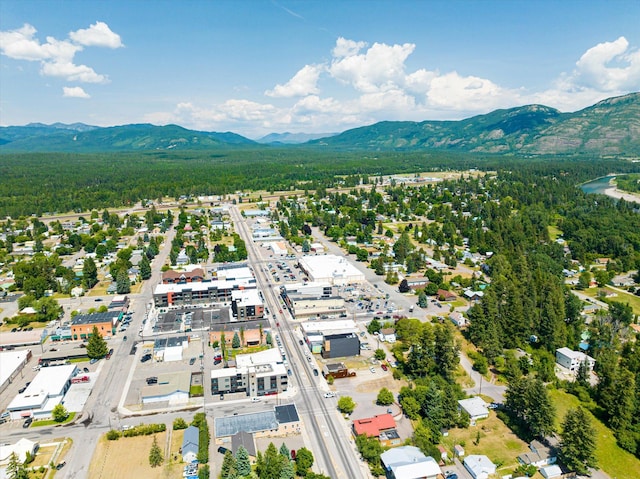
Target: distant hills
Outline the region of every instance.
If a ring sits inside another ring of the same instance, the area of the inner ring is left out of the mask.
[[[0,151],[44,151],[75,152],[214,149],[248,147],[286,146],[303,142],[306,147],[325,149],[356,150],[393,150],[416,151],[439,150],[515,155],[569,154],[618,155],[638,155],[640,151],[640,92],[607,99],[577,112],[565,113],[543,105],[530,105],[500,110],[458,121],[387,121],[349,130],[332,136],[324,135],[287,133],[267,135],[256,142],[231,132],[224,133],[193,131],[175,125],[159,126],[139,124],[103,128],[78,123],[67,125],[58,123],[50,125],[36,123],[25,126],[0,127]]]

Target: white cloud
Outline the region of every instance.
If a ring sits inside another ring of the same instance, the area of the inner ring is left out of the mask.
[[[91,25],[88,29],[80,29],[74,32],[70,32],[69,36],[75,43],[86,46],[95,46],[113,48],[111,49],[119,48],[124,46],[119,35],[113,32],[106,23],[98,21],[96,23]]]
[[[587,50],[576,64],[576,68],[571,76],[571,82],[583,87],[604,91],[618,91],[623,89],[636,88],[640,85],[640,51],[629,51],[629,43],[625,37],[620,37],[612,42],[603,42]],[[621,66],[613,66],[614,62]]]
[[[363,92],[374,92],[383,89],[389,89],[389,84],[398,85],[404,83],[405,73],[404,63],[407,58],[415,49],[415,45],[408,43],[401,45],[388,45],[375,42],[363,55],[358,48],[339,48],[341,56],[335,57],[328,69],[331,77],[352,86],[357,90]]]
[[[339,37],[336,42],[336,45],[332,51],[333,58],[341,58],[349,56],[357,55],[359,51],[367,46],[367,42],[357,42],[343,38],[344,37]]]
[[[63,97],[80,98],[86,99],[90,98],[90,95],[85,92],[82,87],[63,87]]]
[[[0,32],[0,53],[14,60],[39,61],[41,65],[41,74],[46,76],[61,77],[69,81],[74,81],[92,83],[106,83],[108,79],[106,75],[96,73],[91,67],[84,65],[76,65],[73,61],[76,53],[83,50],[84,46],[104,46],[112,48],[117,48],[123,46],[119,36],[111,31],[105,23],[97,22],[86,29],[70,33],[70,39],[60,40],[50,36],[46,37],[46,43],[41,43],[35,36],[37,30],[31,25],[25,24],[19,29]]]
[[[319,93],[317,82],[324,67],[320,65],[306,65],[293,76],[288,82],[283,85],[278,84],[271,90],[266,90],[265,95],[272,97],[293,97]]]

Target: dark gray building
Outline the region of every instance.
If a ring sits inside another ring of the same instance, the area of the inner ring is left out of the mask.
[[[343,333],[339,334],[325,335],[323,339],[323,344],[321,353],[322,357],[326,359],[352,356],[356,356],[360,354],[360,342],[358,337],[355,333],[351,332],[349,333]]]

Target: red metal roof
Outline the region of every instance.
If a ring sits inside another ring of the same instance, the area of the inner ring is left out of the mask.
[[[379,436],[381,431],[383,431],[396,428],[396,424],[392,414],[385,414],[377,415],[371,418],[365,418],[353,421],[353,426],[354,430],[357,435],[365,434],[369,437],[375,437]]]

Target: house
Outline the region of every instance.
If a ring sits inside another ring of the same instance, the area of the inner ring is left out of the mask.
[[[476,302],[481,300],[485,292],[481,291],[476,291],[466,290],[464,293],[465,298],[469,300],[470,301]]]
[[[355,420],[353,422],[353,432],[355,436],[364,434],[368,437],[377,437],[381,444],[386,447],[397,445],[401,444],[401,441],[396,429],[396,424],[392,414],[381,414],[370,418],[366,418]]]
[[[426,456],[415,446],[403,446],[388,450],[381,454],[380,458],[386,471],[386,475],[388,479],[435,479],[442,473],[436,461],[432,457]]]
[[[464,465],[473,478],[474,479],[488,479],[489,476],[496,473],[496,466],[486,455],[469,455],[464,460]]]
[[[457,327],[461,327],[466,326],[467,322],[466,318],[464,316],[461,312],[455,311],[449,314],[449,318]]]
[[[470,417],[471,421],[473,421],[489,417],[489,410],[486,402],[479,397],[474,397],[458,401],[459,409],[467,413]]]
[[[199,447],[199,428],[192,425],[185,429],[183,439],[181,451],[183,460],[184,462],[189,463],[197,462],[197,459]]]
[[[558,477],[561,477],[563,474],[561,468],[557,465],[548,465],[550,466],[543,467],[539,469],[540,474],[546,479],[550,479]]]
[[[25,438],[21,438],[14,444],[6,444],[0,445],[0,466],[4,466],[8,464],[12,454],[16,455],[19,462],[24,464],[27,459],[27,455],[34,457],[39,446],[38,443]]]
[[[449,291],[441,289],[437,289],[437,295],[436,295],[440,301],[448,302],[455,301],[458,297],[453,293]]]
[[[570,371],[578,371],[580,364],[586,361],[589,370],[593,370],[596,360],[581,352],[572,350],[568,348],[564,347],[556,350],[556,363],[561,366]]]
[[[394,343],[396,340],[395,328],[385,328],[380,330],[379,334],[378,338],[383,342]]]
[[[521,464],[528,465],[533,465],[539,468],[545,466],[555,463],[557,459],[555,450],[537,440],[533,440],[529,445],[531,452],[519,455],[518,460]]]

